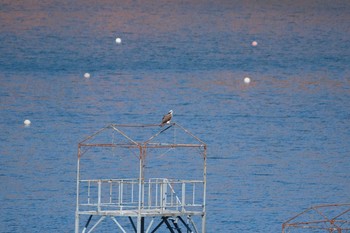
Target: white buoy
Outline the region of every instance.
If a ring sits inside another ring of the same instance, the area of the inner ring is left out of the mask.
[[[244,80],[245,83],[248,84],[251,82],[250,78],[249,77],[245,77]]]
[[[251,46],[255,46],[254,47],[258,45],[258,42],[257,41],[253,41],[251,44],[253,45]]]
[[[86,78],[90,78],[90,74],[89,73],[85,73],[84,76]]]
[[[119,38],[115,38],[117,39],[115,40],[117,44],[121,44],[122,41],[121,38],[117,37]]]
[[[25,121],[24,119],[24,124],[25,126],[29,126],[31,123],[31,121],[27,119]]]

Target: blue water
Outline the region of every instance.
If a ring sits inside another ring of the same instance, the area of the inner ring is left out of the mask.
[[[0,232],[73,232],[74,226],[77,143],[90,134],[110,123],[159,123],[162,116],[170,109],[174,110],[174,121],[182,125],[208,144],[207,232],[280,232],[282,223],[297,213],[313,205],[333,203],[349,203],[350,180],[350,48],[349,43],[350,1],[311,0],[307,1],[227,1],[111,1],[16,1],[2,0],[0,4],[0,195]],[[28,128],[23,126],[24,119],[30,119],[32,123]],[[247,75],[253,81],[248,85],[242,81]],[[115,37],[123,38],[121,44],[115,44]],[[83,77],[86,71],[92,75],[88,80]],[[255,48],[250,43],[255,40],[259,43]]]

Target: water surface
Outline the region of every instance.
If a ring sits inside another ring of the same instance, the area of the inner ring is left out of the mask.
[[[159,123],[162,115],[172,108],[175,112],[174,119],[208,144],[207,232],[280,232],[282,222],[312,205],[349,202],[350,152],[350,75],[349,16],[350,4],[344,1],[240,1],[167,1],[151,3],[144,1],[84,1],[66,2],[44,1],[16,2],[4,0],[0,4],[0,165],[1,195],[0,232],[72,232],[74,228],[76,160],[77,144],[83,138],[110,123]],[[23,127],[24,119],[31,119],[31,127]],[[242,81],[247,75],[252,81],[248,86]],[[120,46],[115,43],[115,37],[123,38]],[[86,71],[92,75],[90,79],[83,78]],[[259,46],[250,46],[255,39]],[[110,232],[102,227],[100,232]]]

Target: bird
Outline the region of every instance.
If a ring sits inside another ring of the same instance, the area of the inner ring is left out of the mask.
[[[163,126],[165,124],[169,124],[172,118],[173,114],[173,110],[170,110],[168,113],[163,116],[162,121],[160,125],[161,126]]]

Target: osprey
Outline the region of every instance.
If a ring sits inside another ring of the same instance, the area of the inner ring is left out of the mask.
[[[161,124],[162,127],[165,123],[166,124],[170,123],[171,120],[173,115],[173,110],[170,110],[167,114],[163,116]]]

